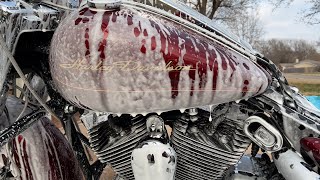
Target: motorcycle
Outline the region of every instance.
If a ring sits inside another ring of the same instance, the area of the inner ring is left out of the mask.
[[[116,174],[115,179],[141,180],[228,179],[319,180],[320,146],[320,112],[295,87],[291,87],[274,63],[255,50],[248,44],[181,2],[166,0],[107,0],[103,1],[97,0],[13,0],[0,2],[0,47],[0,121],[1,125],[0,142],[0,175],[2,179],[42,180],[47,179],[99,179],[106,166],[110,165]],[[97,156],[95,163],[88,160],[87,148]],[[62,130],[53,125],[54,120],[62,123]],[[78,126],[79,120],[84,125],[87,135]]]

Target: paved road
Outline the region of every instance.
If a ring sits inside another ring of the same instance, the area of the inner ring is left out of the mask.
[[[320,84],[320,74],[304,74],[292,73],[288,73],[286,74],[285,75],[285,76],[288,80],[290,82],[294,82],[299,83],[297,82],[303,83]]]

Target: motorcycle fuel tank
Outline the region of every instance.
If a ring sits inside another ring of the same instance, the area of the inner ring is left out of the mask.
[[[268,85],[268,76],[249,58],[229,48],[220,42],[212,40],[190,28],[166,18],[141,10],[129,7],[121,6],[119,10],[109,11],[99,10],[83,7],[71,14],[61,22],[52,39],[50,59],[51,72],[56,87],[67,100],[80,107],[97,111],[119,113],[140,113],[162,111],[187,108],[228,102],[248,98],[264,92]]]

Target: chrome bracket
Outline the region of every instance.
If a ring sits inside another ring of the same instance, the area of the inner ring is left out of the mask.
[[[244,130],[245,134],[255,143],[263,149],[270,152],[274,152],[278,151],[282,148],[283,144],[283,138],[279,131],[270,124],[260,117],[256,116],[251,116],[245,121]]]

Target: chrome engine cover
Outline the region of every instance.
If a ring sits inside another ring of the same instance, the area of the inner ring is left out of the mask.
[[[174,174],[175,176],[177,161],[176,163],[177,156],[175,150],[171,147],[169,143],[165,144],[157,140],[147,140],[140,143],[138,147],[133,150],[131,163],[135,178],[135,179],[140,180],[174,180]]]

